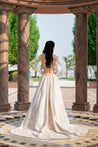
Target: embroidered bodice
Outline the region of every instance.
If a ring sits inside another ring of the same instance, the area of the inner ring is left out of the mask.
[[[52,63],[50,68],[47,68],[45,63],[45,59],[44,59],[41,57],[46,55],[45,54],[41,54],[40,56],[39,54],[37,65],[37,70],[40,74],[47,73],[55,73],[57,75],[60,73],[61,69],[60,63],[57,56],[55,55],[53,55],[54,58],[53,63]],[[56,71],[55,72],[55,70],[56,70]]]

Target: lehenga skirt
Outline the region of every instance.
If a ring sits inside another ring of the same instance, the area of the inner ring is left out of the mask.
[[[20,126],[15,127],[14,129],[10,130],[10,133],[21,136],[36,138],[43,139],[50,139],[67,138],[80,136],[85,135],[88,131],[88,129],[84,127],[80,127],[79,125],[71,124],[68,117],[64,104],[60,87],[58,77],[53,73],[43,73],[38,85],[38,86],[33,97],[30,105],[26,115],[24,119],[21,123]]]

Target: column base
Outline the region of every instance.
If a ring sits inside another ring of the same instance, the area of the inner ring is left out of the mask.
[[[29,106],[30,106],[31,102],[19,102],[16,101],[15,105],[14,103],[14,109],[18,111],[21,111],[28,110]]]
[[[90,105],[87,101],[87,103],[78,103],[74,102],[72,106],[72,110],[79,111],[86,111],[90,110]]]
[[[96,113],[98,113],[98,104],[95,104],[93,108],[93,112]]]
[[[5,104],[0,104],[0,112],[11,112],[11,107],[9,103]]]

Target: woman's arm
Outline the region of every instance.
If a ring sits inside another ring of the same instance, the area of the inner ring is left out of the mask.
[[[55,62],[56,70],[55,74],[57,75],[61,72],[61,68],[59,60],[57,56],[55,54]]]
[[[44,72],[41,70],[42,61],[41,63],[41,55],[39,55],[38,58],[37,67],[36,67],[38,72],[41,74]]]

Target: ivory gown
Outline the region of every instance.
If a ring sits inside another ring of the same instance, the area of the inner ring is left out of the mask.
[[[26,115],[20,126],[17,127],[11,130],[10,133],[21,136],[36,138],[41,139],[50,139],[67,138],[79,136],[81,136],[87,133],[89,131],[86,128],[78,126],[79,125],[70,124],[65,107],[63,102],[62,95],[58,79],[57,75],[58,75],[61,70],[60,63],[57,56],[56,55],[52,55],[54,56],[54,63],[50,70],[43,64],[44,62],[40,59],[43,54],[39,56],[39,59],[37,65],[37,71],[41,73],[42,75],[40,81],[33,98],[32,99],[31,105],[30,105]],[[43,65],[43,67],[44,71],[41,70],[41,65]],[[56,68],[56,72],[54,71],[54,67]]]

